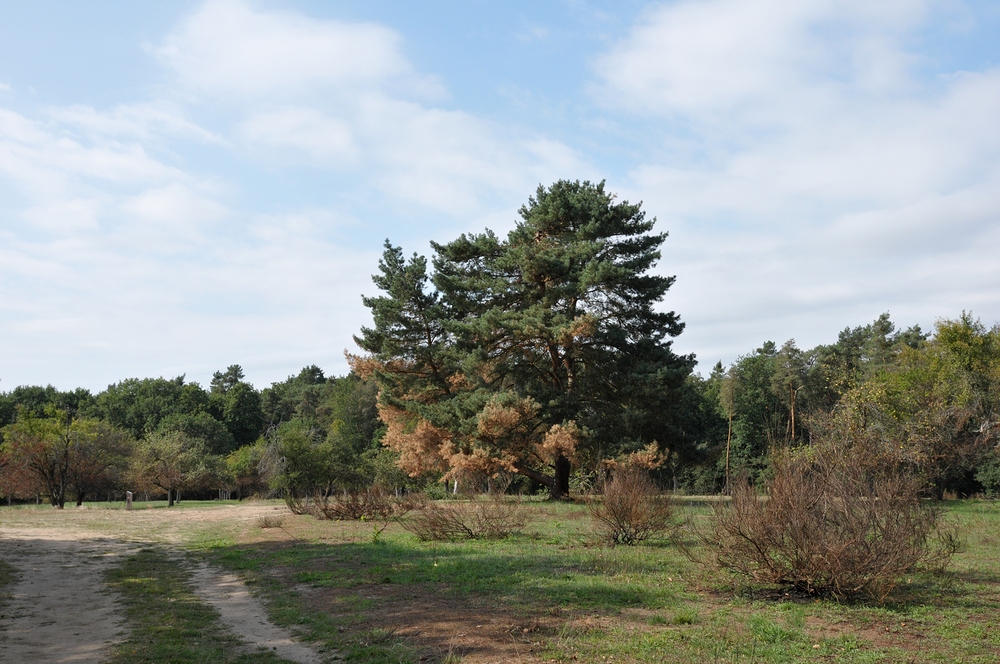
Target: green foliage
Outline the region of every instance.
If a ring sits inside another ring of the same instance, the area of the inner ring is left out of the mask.
[[[240,499],[257,494],[263,493],[268,489],[267,481],[261,470],[261,465],[266,453],[266,441],[262,438],[253,445],[243,446],[227,455],[225,459],[226,477]]]
[[[185,383],[183,375],[173,379],[153,378],[141,379],[135,378],[123,380],[97,395],[91,411],[93,415],[129,432],[137,439],[157,430],[162,420],[174,414],[195,415],[209,410],[208,395],[197,383]]]
[[[981,485],[986,496],[993,498],[1000,498],[1000,453],[994,451],[986,456],[979,465],[976,475],[976,479]]]
[[[200,440],[211,454],[224,455],[232,451],[236,448],[235,440],[226,425],[213,417],[208,412],[199,412],[195,414],[179,413],[171,414],[160,421],[157,431],[163,433],[180,432],[191,438]]]
[[[375,283],[386,295],[364,298],[374,317],[374,328],[363,328],[356,342],[374,358],[384,406],[395,410],[386,440],[415,474],[434,466],[467,473],[513,469],[549,486],[554,497],[567,492],[571,455],[592,466],[600,459],[657,439],[667,451],[676,451],[686,441],[670,434],[678,415],[679,392],[693,364],[693,357],[673,354],[670,340],[684,329],[676,314],[658,309],[674,278],[652,274],[665,234],[652,234],[653,224],[636,204],[619,202],[598,183],[560,181],[539,190],[519,212],[521,219],[504,241],[491,232],[461,236],[448,244],[434,244],[434,291],[429,291],[426,259],[416,256],[409,260],[387,242]],[[438,461],[428,462],[435,435],[452,447],[448,455],[437,445]]]
[[[326,391],[328,381],[319,367],[311,365],[302,369],[297,376],[290,376],[286,381],[273,384],[261,391],[261,403],[263,419],[268,427],[274,427],[295,417],[307,419],[316,419],[318,407]]]
[[[104,422],[90,418],[75,418],[66,412],[49,406],[41,417],[25,410],[20,411],[17,421],[1,429],[4,441],[0,463],[3,468],[3,482],[7,494],[22,495],[31,489],[46,495],[53,506],[63,508],[68,494],[75,493],[79,504],[87,494],[120,486],[132,445],[130,437],[124,432]]]
[[[8,393],[0,393],[0,427],[13,423],[17,418],[19,411],[37,417],[43,417],[47,409],[56,408],[76,416],[86,414],[93,405],[94,398],[88,390],[80,388],[67,392],[61,392],[49,385],[45,387],[37,386],[18,386]]]
[[[139,443],[132,459],[132,478],[140,490],[157,487],[167,493],[168,505],[172,506],[179,490],[197,490],[220,486],[223,469],[222,459],[208,452],[204,441],[190,436],[181,431],[157,432],[149,435]]]

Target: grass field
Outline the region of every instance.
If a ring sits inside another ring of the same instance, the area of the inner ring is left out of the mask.
[[[725,575],[693,563],[666,541],[612,549],[597,543],[586,508],[573,504],[530,503],[533,518],[523,534],[506,540],[427,544],[395,524],[377,536],[371,523],[319,521],[286,513],[277,527],[260,528],[260,517],[242,517],[239,508],[217,503],[186,502],[171,511],[144,506],[129,514],[119,509],[0,509],[3,527],[51,528],[55,524],[182,548],[189,554],[239,572],[267,603],[274,622],[292,626],[349,662],[538,662],[787,662],[810,661],[865,662],[996,662],[1000,657],[1000,505],[991,501],[948,502],[947,514],[966,542],[946,574],[917,574],[904,580],[884,605],[784,596],[773,589],[738,587]],[[157,593],[184,597],[182,567],[146,564],[138,578],[151,580],[137,592],[154,602]],[[709,509],[694,501],[682,509],[695,522],[706,518]],[[125,563],[142,566],[152,554],[145,552]],[[282,510],[277,502],[267,507],[275,515]]]

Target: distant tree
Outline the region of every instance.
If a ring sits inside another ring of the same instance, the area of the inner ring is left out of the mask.
[[[138,444],[133,459],[131,471],[132,480],[139,490],[161,489],[167,493],[168,507],[173,507],[179,490],[197,490],[219,483],[223,471],[221,458],[209,453],[203,441],[192,437],[181,431],[152,432]]]
[[[163,433],[181,432],[190,437],[202,441],[209,453],[219,455],[226,455],[237,448],[235,441],[226,424],[214,418],[208,412],[199,412],[195,414],[175,413],[167,416],[160,421],[156,431]]]
[[[241,499],[260,493],[264,493],[268,488],[267,481],[261,469],[261,463],[266,452],[266,444],[263,439],[252,445],[244,446],[229,453],[225,459],[226,474],[232,490],[236,492],[237,498]]]
[[[154,379],[127,379],[110,386],[103,392],[97,395],[90,414],[126,430],[138,439],[157,429],[163,419],[175,414],[195,415],[202,412],[209,412],[209,396],[197,383],[185,383],[184,375],[171,379],[158,378]]]
[[[322,370],[314,365],[303,368],[297,376],[291,376],[283,382],[275,383],[261,391],[261,403],[264,426],[269,427],[277,426],[296,417],[313,420],[317,414],[317,409],[327,390],[327,380]]]
[[[123,466],[129,452],[128,435],[107,424],[91,419],[75,419],[66,412],[50,407],[45,413],[46,417],[37,417],[33,413],[22,411],[16,422],[3,428],[3,455],[12,468],[29,475],[32,479],[15,480],[19,485],[32,484],[47,496],[54,507],[63,508],[68,493],[75,491],[79,505],[87,494],[99,487],[106,487],[114,482]]]
[[[64,411],[74,416],[80,416],[86,413],[92,405],[93,397],[89,391],[80,387],[72,391],[60,392],[50,384],[45,387],[37,386],[20,386],[15,388],[7,394],[0,394],[0,427],[12,423],[16,420],[18,411],[31,414],[37,417],[43,417],[47,409],[56,408]]]
[[[244,377],[244,373],[240,365],[236,364],[229,366],[225,372],[218,371],[214,372],[210,386],[211,394],[224,394],[239,384],[243,382]]]
[[[72,462],[69,469],[69,483],[76,500],[76,505],[80,506],[88,496],[93,497],[104,491],[116,491],[122,488],[135,443],[130,434],[107,423],[93,419],[85,419],[74,422],[75,428],[72,456]]]

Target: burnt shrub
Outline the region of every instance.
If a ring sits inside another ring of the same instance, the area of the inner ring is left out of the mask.
[[[713,553],[714,564],[752,582],[781,585],[808,594],[825,594],[840,598],[863,596],[883,601],[906,573],[920,566],[944,569],[957,547],[953,535],[941,527],[941,510],[920,500],[926,482],[895,464],[874,462],[854,449],[827,445],[797,452],[774,453],[772,477],[761,496],[745,480],[734,483],[730,501],[716,505],[711,533],[702,537]]]

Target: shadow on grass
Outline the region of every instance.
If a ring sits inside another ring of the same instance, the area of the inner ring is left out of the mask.
[[[279,623],[306,625],[313,637],[343,651],[349,661],[410,661],[415,649],[443,654],[477,652],[501,660],[512,655],[511,647],[530,645],[537,632],[546,633],[546,619],[556,615],[595,612],[615,614],[626,608],[658,609],[677,606],[682,591],[676,584],[660,583],[668,578],[662,549],[637,548],[630,550],[588,549],[554,552],[550,547],[522,538],[502,542],[424,543],[413,541],[385,541],[377,543],[318,543],[288,542],[209,547],[205,553],[218,564],[243,573],[269,596],[273,620]]]

